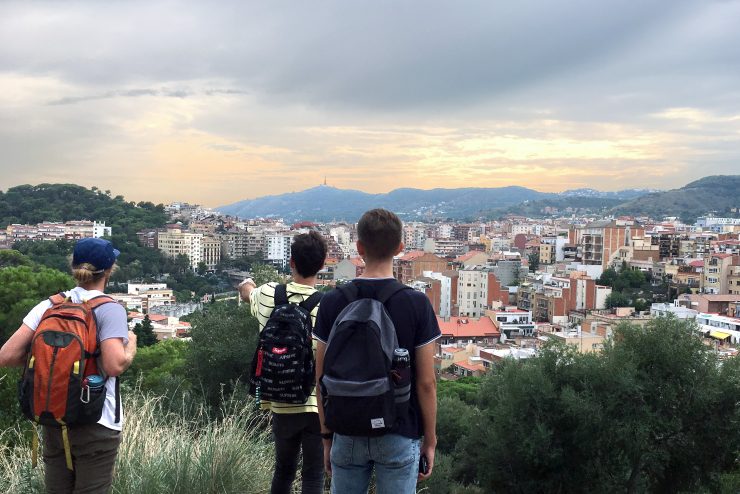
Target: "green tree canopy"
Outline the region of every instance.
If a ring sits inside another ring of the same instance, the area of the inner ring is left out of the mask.
[[[141,347],[146,347],[154,345],[158,342],[157,337],[153,331],[152,322],[147,314],[144,318],[142,323],[137,323],[134,327],[133,331],[137,336],[137,345]]]
[[[4,343],[7,339],[20,325],[27,312],[42,300],[62,291],[72,288],[75,284],[72,278],[68,275],[53,269],[35,266],[22,265],[13,267],[7,267],[0,269],[0,343]]]
[[[712,350],[703,344],[692,323],[671,318],[657,318],[644,327],[624,325],[617,328],[614,342],[607,344],[602,354],[579,354],[572,347],[552,345],[545,347],[538,357],[525,361],[505,361],[484,379],[478,404],[482,419],[472,424],[455,450],[455,480],[478,484],[486,492],[696,492],[717,490],[721,473],[735,469],[740,448],[740,430],[736,427],[740,416],[740,360],[733,359],[720,364]]]
[[[238,382],[246,383],[249,374],[250,366],[258,338],[258,322],[251,314],[247,305],[238,306],[230,303],[209,304],[204,312],[194,314],[191,318],[192,329],[191,334],[192,340],[187,357],[188,372],[192,380],[203,387],[203,394],[212,406],[217,407],[220,403],[222,396],[232,394]]]

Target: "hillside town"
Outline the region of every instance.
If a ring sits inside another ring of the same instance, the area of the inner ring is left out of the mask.
[[[553,338],[575,346],[582,352],[598,352],[620,322],[643,324],[659,314],[695,320],[705,341],[724,356],[735,354],[740,338],[740,219],[706,216],[689,225],[670,217],[656,221],[643,217],[578,217],[571,215],[545,219],[511,216],[495,221],[462,223],[445,221],[405,223],[404,233],[405,250],[394,259],[394,277],[428,296],[436,313],[443,335],[437,346],[437,370],[444,379],[480,375],[503,358],[523,359],[534,356],[542,343]],[[164,228],[138,231],[139,243],[171,257],[186,256],[193,272],[222,270],[235,284],[250,273],[235,268],[223,268],[223,261],[245,258],[257,259],[287,274],[291,240],[295,234],[315,229],[326,238],[329,248],[327,263],[319,275],[319,284],[327,289],[363,274],[364,263],[356,250],[356,225],[348,222],[318,223],[306,221],[288,224],[277,218],[238,219],[197,205],[176,203],[166,206],[171,222]],[[131,328],[147,316],[158,339],[188,337],[189,323],[178,319],[201,308],[203,300],[179,303],[166,282],[142,283],[130,279],[126,292],[112,294],[129,312]],[[41,241],[111,236],[111,228],[98,221],[79,221],[30,225],[9,224],[0,242],[7,244],[20,240]],[[652,291],[628,305],[613,295],[615,289],[603,281],[605,273],[627,271],[640,272]]]

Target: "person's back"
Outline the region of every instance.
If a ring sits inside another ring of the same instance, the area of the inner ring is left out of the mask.
[[[261,402],[262,408],[272,411],[272,424],[275,443],[275,455],[276,463],[271,490],[271,494],[286,494],[291,492],[291,487],[297,471],[299,452],[303,453],[302,472],[302,494],[320,494],[323,490],[322,446],[315,389],[304,403]],[[316,292],[315,286],[317,272],[323,267],[326,256],[326,242],[317,232],[297,235],[291,245],[291,269],[294,280],[284,286],[288,302],[295,304],[306,303]],[[240,284],[239,289],[242,299],[249,302],[252,314],[258,319],[260,331],[264,329],[276,305],[276,290],[280,290],[277,283],[269,283],[256,287],[250,278]],[[312,327],[315,323],[318,305],[311,310]]]
[[[389,298],[384,306],[396,330],[399,348],[407,349],[411,358],[412,382],[410,403],[398,415],[390,433],[378,437],[332,434],[323,420],[323,409],[320,402],[322,417],[322,434],[325,438],[325,466],[332,476],[332,492],[338,494],[365,493],[374,467],[379,493],[415,493],[417,478],[426,478],[431,474],[436,444],[436,380],[433,367],[434,342],[441,334],[430,302],[423,293],[412,290],[400,290]],[[363,276],[351,281],[357,287],[357,298],[377,298],[383,290],[398,282],[392,276],[392,257],[402,250],[400,220],[392,213],[382,210],[372,210],[364,214],[358,225],[358,250],[365,259],[366,270]],[[324,358],[333,327],[339,315],[350,302],[343,290],[334,290],[324,296],[313,335],[319,341],[317,353],[317,376],[321,377],[324,367]],[[419,475],[420,452],[430,464],[426,474]],[[424,440],[420,448],[420,437]]]
[[[105,493],[110,489],[123,423],[123,414],[118,387],[118,376],[128,368],[136,353],[136,336],[129,331],[125,309],[110,299],[104,299],[103,291],[111,275],[118,252],[107,241],[99,239],[84,239],[77,243],[73,255],[73,275],[79,286],[64,293],[64,299],[73,304],[94,301],[102,304],[93,309],[96,325],[99,355],[97,372],[102,376],[85,376],[104,384],[105,398],[98,423],[72,424],[66,427],[43,426],[43,456],[45,464],[45,480],[47,493],[69,493],[76,492]],[[48,309],[52,307],[52,300],[45,300],[33,308],[24,319],[21,327],[17,330],[0,351],[0,365],[16,366],[25,364],[26,351],[37,330],[44,331],[42,321]],[[82,391],[73,395],[84,402],[86,386],[83,381]],[[87,401],[91,397],[88,390]]]

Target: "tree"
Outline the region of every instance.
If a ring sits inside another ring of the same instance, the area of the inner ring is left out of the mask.
[[[252,266],[252,277],[257,286],[270,282],[281,282],[281,277],[277,270],[272,265],[260,263],[257,263]]]
[[[629,297],[621,292],[613,292],[607,296],[605,301],[606,307],[610,309],[618,307],[627,307],[631,306],[631,301]]]
[[[27,312],[39,302],[60,291],[67,290],[74,286],[74,281],[69,275],[52,269],[42,267],[22,265],[23,266],[7,267],[0,269],[0,344],[4,343],[7,339],[20,325]]]
[[[151,321],[148,315],[146,315],[141,323],[136,324],[133,331],[137,336],[137,345],[140,347],[146,347],[155,345],[158,341],[153,329]]]
[[[480,421],[472,424],[455,449],[453,474],[458,481],[476,482],[485,492],[711,492],[718,490],[720,474],[736,470],[740,447],[740,432],[736,425],[740,417],[740,360],[734,359],[719,363],[716,354],[702,342],[693,323],[672,318],[656,318],[643,327],[626,324],[617,327],[614,340],[606,344],[602,354],[580,354],[574,348],[557,344],[545,346],[538,357],[524,361],[506,361],[498,366],[484,379],[479,399]]]
[[[31,260],[26,256],[15,250],[0,250],[0,269],[7,267],[26,266],[32,265]]]
[[[143,392],[150,393],[155,396],[166,396],[175,388],[185,391],[191,388],[193,384],[189,381],[186,366],[186,357],[190,343],[180,339],[167,339],[153,346],[144,347],[139,350],[127,373],[123,374],[123,383],[139,384]]]
[[[529,268],[530,272],[536,272],[539,267],[539,257],[538,253],[534,252],[533,252],[528,255]]]
[[[188,372],[194,382],[201,386],[207,401],[216,409],[220,404],[222,397],[230,395],[236,388],[238,382],[245,383],[250,371],[251,362],[257,342],[259,323],[251,314],[248,305],[239,306],[229,303],[215,303],[208,306],[204,312],[195,314],[191,317],[192,328],[191,333],[192,341],[186,357]]]
[[[205,275],[208,270],[208,267],[206,263],[202,261],[200,261],[197,266],[197,273],[201,276]]]

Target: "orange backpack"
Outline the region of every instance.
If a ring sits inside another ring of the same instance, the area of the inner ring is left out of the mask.
[[[68,425],[97,423],[101,418],[106,396],[105,384],[93,394],[87,384],[86,377],[102,373],[97,361],[100,354],[98,329],[94,309],[104,304],[116,302],[110,297],[101,295],[82,303],[74,303],[63,293],[50,297],[51,307],[43,314],[30,345],[27,362],[19,388],[19,401],[24,415],[37,424],[61,427],[68,467],[71,471],[72,465],[67,432]],[[116,422],[120,421],[120,403],[118,381],[116,378]],[[36,460],[36,447],[34,447],[34,464]]]

